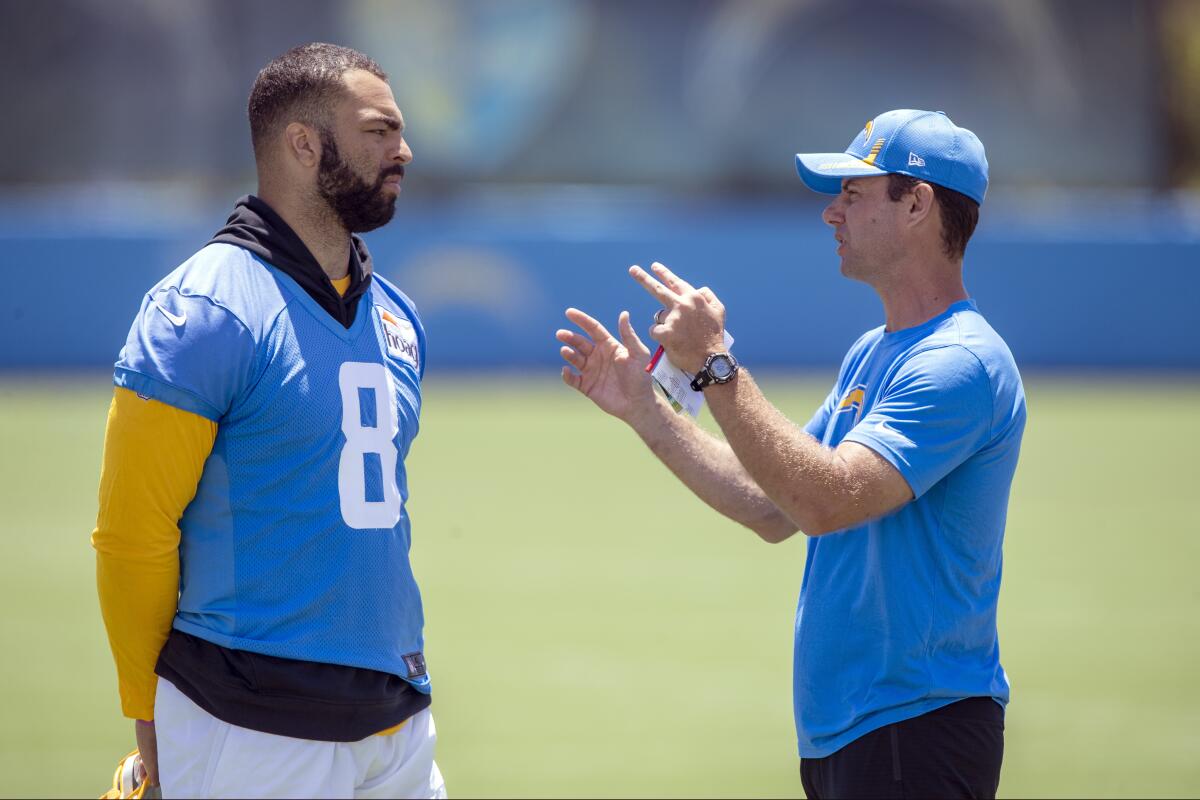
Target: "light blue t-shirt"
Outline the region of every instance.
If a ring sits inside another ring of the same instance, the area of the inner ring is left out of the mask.
[[[424,692],[430,688],[423,657],[423,610],[409,561],[410,533],[405,458],[418,431],[426,338],[412,302],[378,275],[359,299],[354,322],[347,330],[289,277],[239,246],[210,243],[147,293],[116,365],[115,384],[217,422],[217,434],[194,497],[180,520],[180,599],[173,627],[225,647],[292,659],[372,669],[399,675]]]
[[[963,301],[918,327],[888,333],[881,326],[860,338],[846,356],[833,391],[804,429],[828,448],[849,440],[870,448],[894,466],[910,485],[915,499],[888,515],[845,530],[810,539],[795,628],[794,703],[800,757],[823,758],[876,728],[926,713],[963,698],[989,696],[1005,706],[1010,687],[1000,662],[996,618],[1007,505],[1026,417],[1024,392],[1015,361],[1004,342],[978,312],[973,300]]]

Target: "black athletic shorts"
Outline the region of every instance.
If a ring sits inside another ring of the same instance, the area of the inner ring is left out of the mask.
[[[1003,754],[1004,711],[991,697],[965,699],[911,719],[888,725],[864,735],[827,757],[802,759],[800,768],[803,787],[809,800],[827,800],[831,798],[994,798],[997,791]]]

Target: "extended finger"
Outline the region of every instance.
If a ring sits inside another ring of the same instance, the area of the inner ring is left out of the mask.
[[[654,262],[651,266],[652,271],[657,275],[659,279],[677,293],[683,293],[694,289],[688,282],[677,276],[664,265],[659,262]]]
[[[629,274],[649,293],[657,299],[665,307],[674,307],[678,302],[678,295],[639,266],[635,265],[629,268]]]
[[[566,317],[572,322],[584,330],[593,340],[599,342],[614,338],[612,336],[602,324],[584,312],[574,308],[568,308],[565,313]]]
[[[638,356],[644,359],[649,357],[650,351],[637,335],[630,321],[630,315],[628,311],[622,311],[619,316],[618,325],[622,341],[630,353]]]
[[[588,360],[577,351],[569,347],[564,346],[560,348],[560,354],[563,359],[576,369],[582,371]]]
[[[574,372],[568,367],[564,366],[561,371],[561,375],[564,382],[569,386],[577,390],[581,388],[582,376],[579,374]]]
[[[559,329],[556,333],[556,337],[560,342],[573,348],[585,356],[590,355],[594,347],[594,343],[586,337],[574,331]]]

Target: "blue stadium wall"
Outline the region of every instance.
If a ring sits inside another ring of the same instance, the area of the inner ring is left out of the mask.
[[[510,368],[554,371],[560,365],[554,333],[567,306],[579,306],[612,325],[620,309],[629,308],[640,330],[648,326],[655,303],[625,274],[629,264],[661,260],[694,283],[710,285],[725,302],[738,356],[750,365],[835,371],[844,352],[861,332],[882,322],[881,306],[871,289],[840,277],[830,232],[819,223],[817,205],[716,204],[671,211],[658,204],[608,205],[581,201],[533,203],[478,203],[421,210],[402,207],[393,224],[367,236],[379,271],[414,297],[429,334],[429,374],[468,368]],[[1196,306],[1200,298],[1200,237],[1166,225],[1149,233],[1122,220],[1092,220],[1083,226],[1004,223],[985,219],[965,261],[967,286],[1025,368],[1138,368],[1191,371],[1200,369]],[[0,370],[104,367],[113,363],[145,291],[198,247],[223,220],[219,212],[190,229],[157,230],[65,229],[56,223],[8,221],[0,234],[6,291],[0,302]]]

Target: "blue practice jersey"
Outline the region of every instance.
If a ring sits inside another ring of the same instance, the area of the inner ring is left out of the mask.
[[[919,326],[887,334],[882,327],[865,334],[848,353],[833,391],[805,429],[831,449],[846,440],[867,446],[891,463],[909,483],[915,499],[887,516],[810,540],[796,621],[794,698],[800,757],[824,757],[878,727],[926,713],[962,698],[984,696],[1006,705],[1010,687],[999,660],[996,618],[1007,504],[1025,422],[1025,400],[1019,373],[1006,345],[968,300],[953,304],[945,313]]]
[[[410,539],[405,458],[418,429],[426,337],[410,299],[375,275],[347,330],[289,277],[238,246],[210,243],[147,293],[115,368],[116,385],[218,422],[217,435],[197,490],[180,523],[181,596],[173,627],[225,647],[291,659],[372,669],[399,675],[428,692],[423,655],[423,611],[409,560]]]

